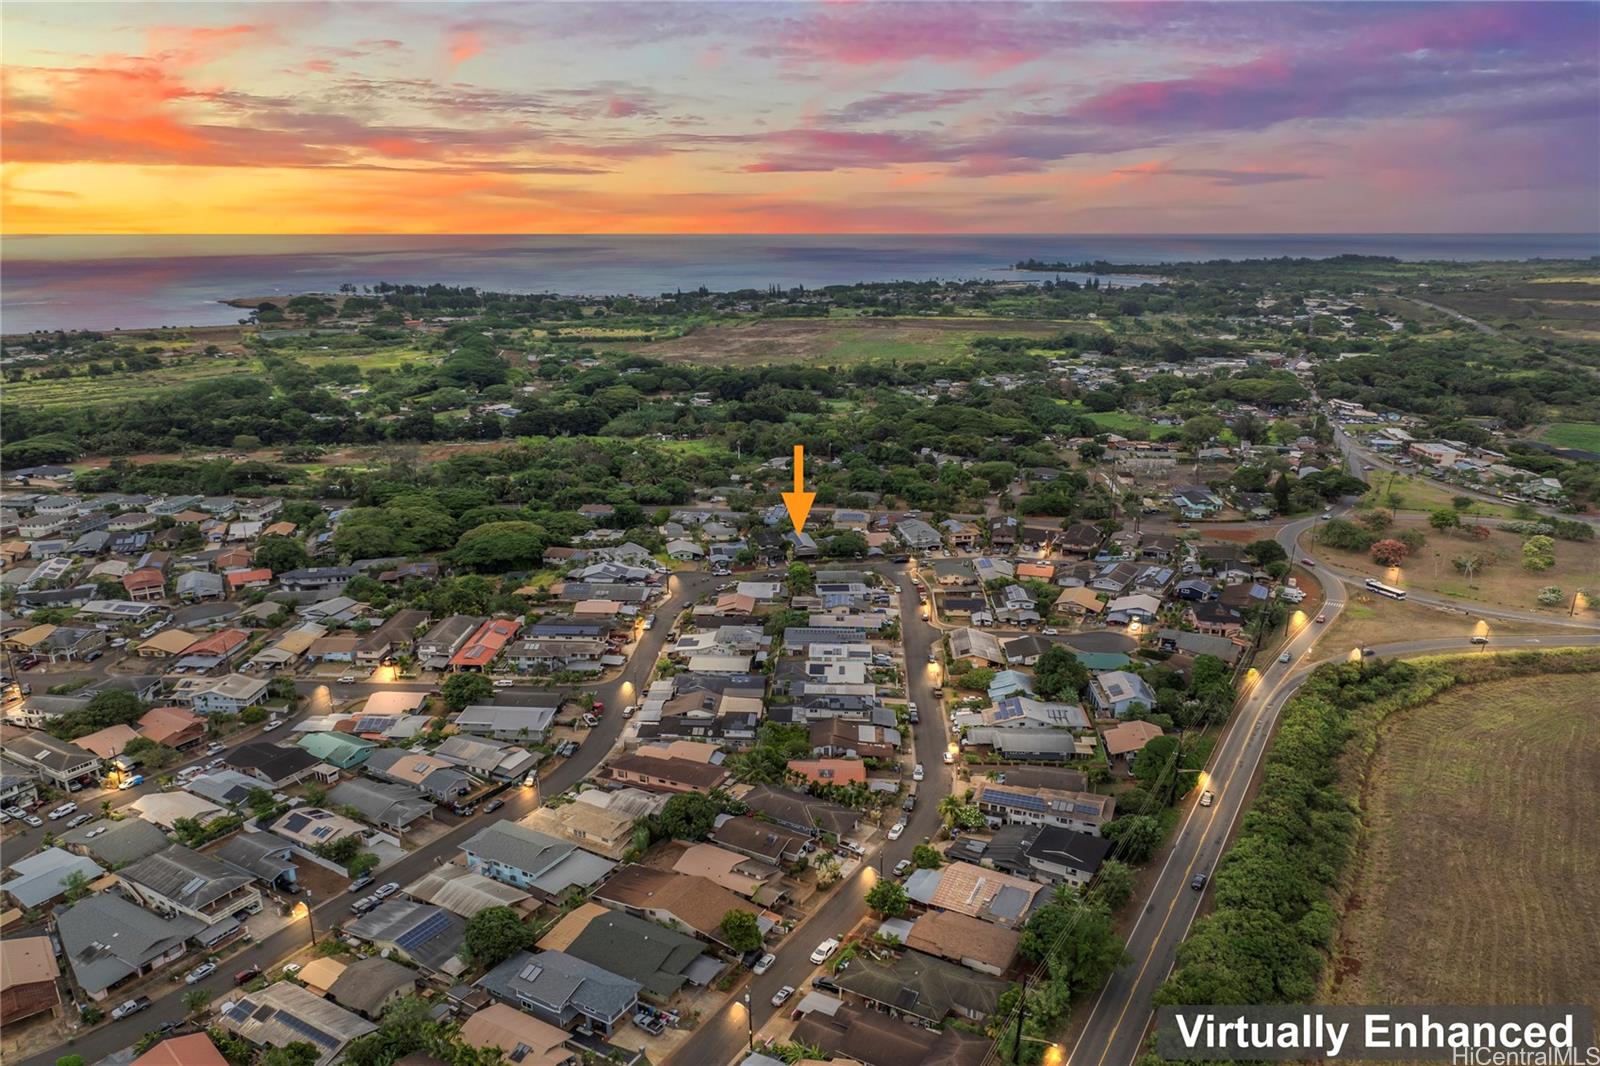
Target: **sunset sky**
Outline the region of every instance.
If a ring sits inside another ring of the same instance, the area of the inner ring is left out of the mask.
[[[6,3],[3,10],[3,228],[6,233],[721,233],[962,232],[1115,233],[1595,231],[1600,213],[1600,6],[1592,4],[1042,4],[976,3],[166,4]]]

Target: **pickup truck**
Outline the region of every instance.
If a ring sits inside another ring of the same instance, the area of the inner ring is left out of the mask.
[[[113,1021],[121,1020],[149,1008],[151,1004],[149,997],[141,996],[125,1002],[112,1010],[110,1016]]]

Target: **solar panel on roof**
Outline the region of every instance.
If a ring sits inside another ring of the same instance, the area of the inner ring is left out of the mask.
[[[429,915],[426,919],[396,939],[397,946],[404,950],[409,951],[437,935],[448,927],[450,923],[449,915],[445,912],[440,911]]]
[[[1044,801],[1037,796],[993,789],[985,789],[983,795],[986,801],[996,802],[1024,809],[1042,812],[1046,809]]]
[[[265,1021],[270,1019],[276,1012],[276,1008],[267,1004],[261,1004],[254,1009],[251,1013],[252,1019],[259,1021]]]
[[[230,1006],[226,1013],[231,1020],[241,1023],[249,1019],[254,1006],[250,1000],[244,999]]]
[[[364,715],[358,719],[353,731],[357,733],[382,732],[395,722],[394,716],[385,715]]]
[[[280,1013],[278,1017],[279,1022],[299,1035],[304,1036],[316,1044],[331,1050],[338,1047],[339,1043],[338,1039],[292,1015],[285,1013]]]

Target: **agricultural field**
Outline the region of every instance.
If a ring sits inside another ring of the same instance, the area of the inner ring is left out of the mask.
[[[1340,927],[1334,965],[1321,1001],[1339,1004],[1402,1003],[1585,1003],[1600,1009],[1600,895],[1588,890],[1600,865],[1600,791],[1580,786],[1600,763],[1600,717],[1592,698],[1595,676],[1555,674],[1531,684],[1526,678],[1460,686],[1426,705],[1394,715],[1382,728],[1364,789],[1361,855]]]
[[[981,336],[1052,336],[1075,326],[1075,322],[978,318],[853,318],[829,319],[774,319],[716,323],[703,326],[683,337],[642,346],[616,345],[620,349],[634,350],[657,358],[709,364],[726,363],[745,365],[798,362],[827,366],[882,360],[926,360],[956,357],[966,353],[971,339]]]
[[[62,378],[30,376],[18,381],[9,381],[4,385],[7,403],[26,404],[42,409],[65,407],[91,408],[112,404],[121,404],[147,397],[166,390],[224,377],[259,373],[257,360],[235,357],[212,358],[197,356],[163,364],[159,369]]]
[[[1535,596],[1542,587],[1555,586],[1563,591],[1563,603],[1546,609],[1553,617],[1566,615],[1576,590],[1600,588],[1600,551],[1595,542],[1554,541],[1554,565],[1548,570],[1532,572],[1523,568],[1522,535],[1496,529],[1481,540],[1458,531],[1442,532],[1431,529],[1425,520],[1403,517],[1382,535],[1391,536],[1408,529],[1419,531],[1427,538],[1420,549],[1397,572],[1373,562],[1367,554],[1340,550],[1313,541],[1310,533],[1301,538],[1301,548],[1319,561],[1329,562],[1343,569],[1418,591],[1436,593],[1464,601],[1523,610],[1540,610]],[[1469,579],[1456,570],[1453,560],[1470,553],[1480,556],[1485,565]]]
[[[1574,449],[1600,454],[1600,423],[1586,422],[1566,422],[1547,425],[1538,435],[1538,440],[1556,447]]]

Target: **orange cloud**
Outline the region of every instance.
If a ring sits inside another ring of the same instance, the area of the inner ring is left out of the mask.
[[[475,30],[463,29],[453,32],[447,42],[447,54],[452,65],[458,65],[482,53],[483,45],[479,35]]]

